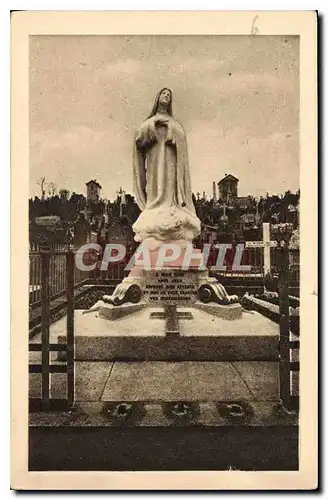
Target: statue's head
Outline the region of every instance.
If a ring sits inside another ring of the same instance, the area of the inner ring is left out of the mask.
[[[171,117],[172,115],[172,92],[171,90],[167,88],[163,88],[157,93],[153,107],[151,113],[148,118],[155,115],[157,112],[159,107],[163,109],[164,108]]]
[[[172,98],[172,94],[170,89],[165,88],[160,92],[159,99],[159,103],[160,105],[168,107],[171,102]]]

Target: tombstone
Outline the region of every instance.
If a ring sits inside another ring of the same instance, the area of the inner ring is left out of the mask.
[[[71,243],[72,239],[68,226],[61,221],[60,217],[56,216],[46,216],[42,217],[37,217],[34,224],[30,228],[30,232],[34,234],[30,236],[30,240],[33,240],[33,244],[41,248],[67,247]]]
[[[81,212],[78,217],[74,225],[74,246],[77,248],[83,245],[88,241],[89,237],[90,229],[88,221],[87,221],[83,212]]]
[[[189,168],[182,156],[175,149],[186,148],[186,138],[183,129],[177,126],[171,114],[164,110],[165,106],[159,96],[154,107],[154,118],[150,118],[149,127],[155,127],[158,139],[145,153],[144,146],[148,139],[144,122],[138,131],[134,145],[134,163],[133,174],[136,200],[141,212],[133,227],[136,241],[140,243],[142,248],[136,258],[128,276],[116,288],[111,296],[104,296],[103,302],[99,306],[99,316],[111,320],[140,311],[140,308],[151,309],[154,304],[163,310],[153,315],[151,310],[148,318],[161,318],[165,320],[165,331],[167,335],[180,335],[179,319],[193,319],[192,309],[200,309],[218,317],[241,318],[242,308],[236,296],[229,296],[223,286],[219,284],[215,278],[209,277],[208,270],[204,267],[202,253],[193,248],[192,240],[200,234],[201,224],[196,214],[192,198]],[[109,226],[109,242],[122,241],[124,229],[122,224]],[[147,171],[152,172],[152,177],[144,177],[145,161],[147,165]],[[175,162],[175,168],[168,168],[167,161]],[[165,148],[165,155],[159,154],[157,148]],[[166,250],[172,251],[173,257],[167,257]],[[145,263],[143,253],[147,254],[149,262]],[[166,171],[167,183],[161,182]],[[121,203],[125,192],[120,188]],[[190,311],[180,311],[181,307],[188,307]],[[160,160],[152,166],[156,158]],[[167,199],[173,200],[168,205]],[[197,193],[198,201],[201,193]],[[224,217],[226,209],[224,205]]]
[[[60,220],[61,220],[59,216],[52,215],[50,216],[35,217],[35,223],[37,226],[44,227],[53,227],[58,225],[59,223],[60,225]]]
[[[271,272],[271,254],[270,249],[276,247],[278,242],[270,240],[270,223],[263,223],[263,237],[262,241],[247,241],[245,245],[247,249],[248,248],[264,248],[264,261],[263,272],[265,276]]]

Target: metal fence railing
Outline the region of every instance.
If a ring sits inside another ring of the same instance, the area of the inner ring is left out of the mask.
[[[51,261],[55,255],[51,252],[40,252],[41,282],[41,343],[29,343],[29,352],[37,352],[41,353],[41,363],[29,363],[29,374],[41,374],[41,397],[29,399],[30,410],[70,409],[74,402],[74,290],[74,254],[71,250],[60,255],[65,265],[65,289],[67,304],[66,343],[55,343],[51,342],[50,331],[50,291]],[[51,375],[57,373],[66,374],[66,397],[59,399],[52,398],[51,391]],[[66,351],[66,364],[52,363],[50,353],[64,351]]]
[[[107,264],[107,268],[103,270],[101,268],[101,256],[98,263],[96,267],[93,271],[90,271],[89,276],[90,280],[95,281],[110,281],[114,282],[121,281],[129,274],[129,270],[126,270],[126,267],[132,257],[133,253],[132,252],[126,254],[124,259],[118,262],[111,262]]]
[[[130,260],[132,253],[126,255],[123,261],[109,263],[106,270],[101,270],[101,256],[99,256],[94,270],[82,270],[77,267],[74,260],[74,289],[90,282],[95,282],[107,281],[116,282],[121,281],[127,276],[129,271],[125,270],[126,265]],[[49,258],[48,280],[49,294],[49,301],[53,300],[65,294],[67,289],[66,264],[66,255],[69,250],[55,250],[51,248],[48,252]],[[31,251],[29,255],[29,304],[32,309],[41,305],[42,291],[42,267],[41,260],[43,252],[41,249],[37,251]]]
[[[67,290],[67,280],[66,257],[68,250],[55,250],[51,249],[48,254],[49,258],[48,278],[49,296],[50,301],[55,299],[60,296],[65,294]],[[30,252],[29,257],[29,304],[31,308],[41,306],[42,290],[42,260],[43,250]],[[80,270],[74,264],[74,286],[75,288],[82,285],[88,281],[90,277],[90,272]]]
[[[30,304],[39,303],[41,300],[41,256],[39,252],[37,253],[30,253],[29,260],[29,300]]]

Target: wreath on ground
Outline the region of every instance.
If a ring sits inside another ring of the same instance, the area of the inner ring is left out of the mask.
[[[199,408],[199,404],[196,402],[178,401],[173,402],[165,402],[162,406],[163,410],[163,414],[167,417],[176,422],[185,423],[192,421],[197,420],[200,413]]]
[[[137,402],[110,402],[105,403],[102,409],[102,415],[107,419],[118,424],[135,423],[140,422],[145,415],[146,411],[143,403]]]
[[[234,401],[230,402],[221,402],[217,404],[217,410],[220,416],[225,419],[232,423],[237,424],[243,424],[251,419],[253,415],[253,410],[249,403],[242,401]]]

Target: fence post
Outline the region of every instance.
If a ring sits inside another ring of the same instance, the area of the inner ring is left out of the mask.
[[[66,266],[67,288],[67,403],[70,408],[74,402],[74,393],[75,389],[74,384],[75,378],[74,355],[74,278],[75,256],[74,251],[69,250],[66,255]]]
[[[41,336],[42,348],[41,372],[42,380],[41,384],[42,404],[43,409],[47,410],[50,406],[50,368],[49,351],[50,335],[49,331],[50,319],[50,310],[49,287],[49,274],[50,254],[45,250],[41,252]]]
[[[289,291],[288,276],[289,260],[288,237],[282,243],[280,250],[279,290],[280,333],[279,350],[279,354],[280,394],[280,398],[284,407],[289,410],[290,406],[290,352],[289,313]]]

